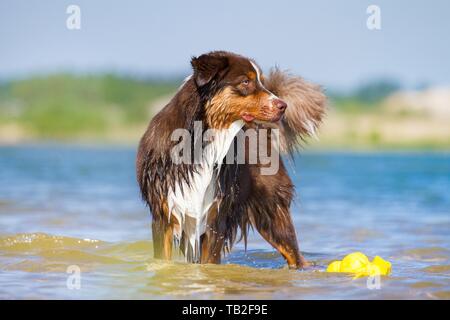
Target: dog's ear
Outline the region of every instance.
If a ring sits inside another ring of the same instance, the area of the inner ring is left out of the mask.
[[[301,78],[275,68],[270,73],[265,82],[266,88],[285,101],[288,105],[283,119],[280,124],[281,142],[282,151],[292,153],[301,142],[308,136],[315,136],[315,132],[321,122],[326,110],[327,99],[320,86],[308,82]]]
[[[217,74],[223,70],[228,67],[228,58],[226,57],[218,56],[210,54],[204,54],[200,56],[192,58],[191,63],[194,72],[193,76],[196,83],[199,87],[203,86],[210,82]]]

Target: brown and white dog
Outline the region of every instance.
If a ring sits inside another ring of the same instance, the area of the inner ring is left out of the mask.
[[[252,60],[230,52],[216,51],[192,58],[193,75],[187,78],[170,102],[153,118],[140,142],[136,161],[138,181],[143,198],[149,206],[153,217],[152,228],[155,258],[171,259],[173,244],[177,246],[189,262],[210,263],[220,263],[222,252],[229,252],[237,237],[238,229],[246,244],[247,234],[250,226],[257,230],[286,260],[290,268],[302,268],[308,264],[300,252],[289,208],[293,196],[294,188],[277,150],[291,154],[301,140],[314,133],[324,114],[326,99],[320,87],[275,69],[265,78],[258,65]],[[249,163],[249,155],[254,147],[245,139],[238,141],[237,134],[256,129],[258,142],[267,143],[269,154],[279,161],[278,170],[272,174],[261,174],[261,169],[271,165],[258,157],[255,162]],[[201,124],[201,133],[214,128],[217,132],[212,138],[194,138],[194,144],[189,147],[187,159],[192,161],[177,161],[174,157],[174,150],[181,141],[172,134],[179,129],[184,129],[189,133],[194,133],[196,124]],[[243,144],[245,153],[244,161],[238,161],[236,156],[228,158],[229,151],[238,148],[238,143]],[[197,159],[191,154],[199,145],[202,149],[201,157]],[[279,130],[279,139],[270,133]],[[270,134],[260,135],[261,129],[267,130]]]

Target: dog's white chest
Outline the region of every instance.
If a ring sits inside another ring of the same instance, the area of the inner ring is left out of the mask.
[[[239,120],[231,124],[228,129],[216,130],[212,133],[213,139],[204,149],[202,153],[202,159],[197,171],[193,173],[189,185],[184,182],[175,186],[174,190],[170,189],[168,195],[168,201],[169,213],[175,217],[181,228],[175,231],[174,237],[180,241],[183,232],[185,237],[185,253],[186,257],[189,250],[192,254],[192,258],[195,263],[200,258],[199,254],[200,236],[205,233],[207,224],[207,214],[215,199],[215,195],[217,184],[217,178],[216,174],[220,171],[220,166],[227,153],[234,138],[245,123]],[[218,170],[214,170],[216,164]]]

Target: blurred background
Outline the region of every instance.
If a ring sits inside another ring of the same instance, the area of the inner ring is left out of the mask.
[[[334,298],[450,298],[450,74],[449,1],[363,0],[329,1],[177,1],[0,0],[0,298]],[[298,193],[291,209],[303,252],[318,266],[310,272],[289,273],[280,257],[257,235],[252,236],[247,253],[240,243],[222,266],[201,266],[157,262],[151,258],[150,214],[140,199],[133,170],[136,146],[152,116],[165,105],[185,77],[190,74],[190,58],[212,50],[228,50],[254,58],[267,73],[274,65],[322,85],[329,99],[329,110],[316,140],[311,139],[289,168]],[[381,290],[368,290],[364,279],[354,280],[347,276],[330,276],[323,272],[328,263],[358,249],[371,256],[380,255],[393,263],[393,274],[383,279]],[[82,290],[67,290],[67,266],[78,265],[83,273]],[[367,28],[368,6],[375,5],[380,9],[380,30]],[[68,6],[77,5],[80,10],[80,30],[66,26],[73,15]]]
[[[450,144],[450,130],[448,123],[450,116],[450,43],[446,40],[450,26],[446,14],[450,8],[448,1],[435,1],[431,6],[425,1],[377,1],[381,14],[381,30],[369,30],[365,24],[370,15],[366,11],[371,1],[349,0],[343,2],[317,1],[313,4],[307,1],[270,3],[262,1],[258,3],[231,1],[224,5],[212,5],[209,1],[151,3],[146,1],[133,1],[128,5],[106,1],[76,1],[80,9],[80,29],[67,29],[66,22],[70,15],[65,11],[73,1],[6,1],[0,3],[0,140],[3,144],[27,141],[61,140],[101,141],[135,143],[151,116],[168,100],[183,78],[190,74],[190,57],[212,50],[228,50],[252,57],[267,71],[275,65],[322,85],[329,97],[331,108],[320,135],[320,142],[313,142],[314,146],[328,148],[448,148]]]

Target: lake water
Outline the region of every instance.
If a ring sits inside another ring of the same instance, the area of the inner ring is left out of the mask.
[[[135,149],[119,147],[85,147],[49,145],[39,146],[0,147],[0,298],[7,299],[93,299],[98,298],[139,299],[220,298],[241,299],[245,298],[292,299],[393,299],[450,299],[450,154],[441,153],[306,153],[296,158],[290,170],[297,189],[297,195],[292,210],[302,252],[317,266],[305,271],[288,270],[280,256],[256,234],[251,235],[247,253],[239,243],[220,265],[193,265],[178,261],[168,263],[152,259],[152,249],[149,212],[140,199],[134,173]],[[354,280],[348,274],[332,274],[324,272],[327,264],[353,251],[362,251],[370,257],[379,255],[393,263],[392,275],[380,278],[380,288],[369,290],[365,278]],[[81,272],[79,290],[67,285],[69,265]]]

